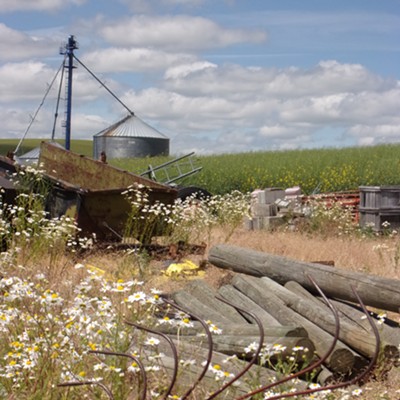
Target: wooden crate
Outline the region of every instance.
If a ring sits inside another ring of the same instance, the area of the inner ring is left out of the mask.
[[[400,229],[400,210],[394,209],[390,210],[378,211],[366,211],[360,209],[359,216],[359,223],[361,227],[365,228],[369,227],[378,232],[385,228],[390,229]],[[389,224],[385,227],[385,223]]]
[[[381,211],[383,209],[393,210],[398,209],[400,212],[400,186],[360,186],[360,209],[367,210]]]

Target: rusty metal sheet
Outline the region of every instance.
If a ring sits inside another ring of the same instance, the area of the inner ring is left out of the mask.
[[[131,207],[129,201],[122,193],[130,186],[136,183],[150,188],[149,195],[150,205],[159,202],[170,205],[177,197],[177,190],[169,186],[161,184],[81,155],[59,148],[48,143],[42,142],[41,147],[40,164],[53,186],[47,202],[47,207],[52,217],[59,217],[64,214],[76,220],[82,236],[89,236],[93,233],[96,234],[97,239],[102,241],[109,240],[118,241],[123,236],[126,223]]]
[[[123,170],[117,168],[93,159],[55,146],[50,143],[41,142],[39,163],[49,177],[69,183],[70,185],[83,188],[88,191],[99,190],[125,189],[131,185],[136,184],[142,184],[150,188],[166,192],[176,196],[176,189],[167,186],[133,173]]]

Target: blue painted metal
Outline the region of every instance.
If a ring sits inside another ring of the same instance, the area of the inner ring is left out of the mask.
[[[74,55],[73,51],[79,47],[73,35],[68,38],[68,41],[65,47],[65,51],[66,52],[62,53],[67,55],[68,62],[66,67],[68,72],[67,80],[67,101],[66,110],[65,133],[65,148],[70,151],[71,133],[71,123],[72,101],[72,89],[73,71],[74,67],[73,63]]]

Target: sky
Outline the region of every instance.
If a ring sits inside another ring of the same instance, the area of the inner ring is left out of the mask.
[[[60,83],[63,55],[59,53],[72,34],[80,46],[73,53],[100,81],[95,80],[79,62],[73,72],[71,139],[87,139],[126,116],[129,110],[170,139],[170,154],[182,155],[193,151],[200,155],[245,152],[375,145],[400,142],[400,0],[63,0],[0,0],[0,138],[51,138],[55,125],[55,138],[63,138],[65,121],[65,79]],[[57,109],[58,93],[62,96]],[[116,101],[110,91],[121,101]]]

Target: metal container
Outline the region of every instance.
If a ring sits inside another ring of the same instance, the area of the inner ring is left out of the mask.
[[[119,241],[123,236],[128,216],[131,209],[131,204],[123,193],[129,187],[136,184],[144,185],[148,191],[150,205],[159,202],[170,205],[177,197],[177,190],[171,187],[111,166],[105,163],[57,147],[49,143],[42,142],[40,156],[40,164],[52,186],[47,203],[47,207],[51,217],[69,216],[75,219],[83,237],[95,234],[98,240],[105,241]]]
[[[1,202],[4,206],[4,204],[14,204],[17,195],[17,191],[13,182],[11,179],[12,175],[16,173],[17,169],[14,162],[8,158],[0,155],[0,189],[1,187],[0,196]]]
[[[104,136],[99,136],[93,138],[93,153],[95,159],[100,159],[100,153],[104,151],[108,159],[123,158],[138,158],[159,156],[164,155],[169,156],[169,139],[154,138],[126,137]]]
[[[108,128],[100,132],[93,136],[93,157],[98,160],[104,151],[108,159],[119,158],[144,157],[150,157],[162,155],[169,155],[169,139],[163,134],[133,114],[124,118]]]

